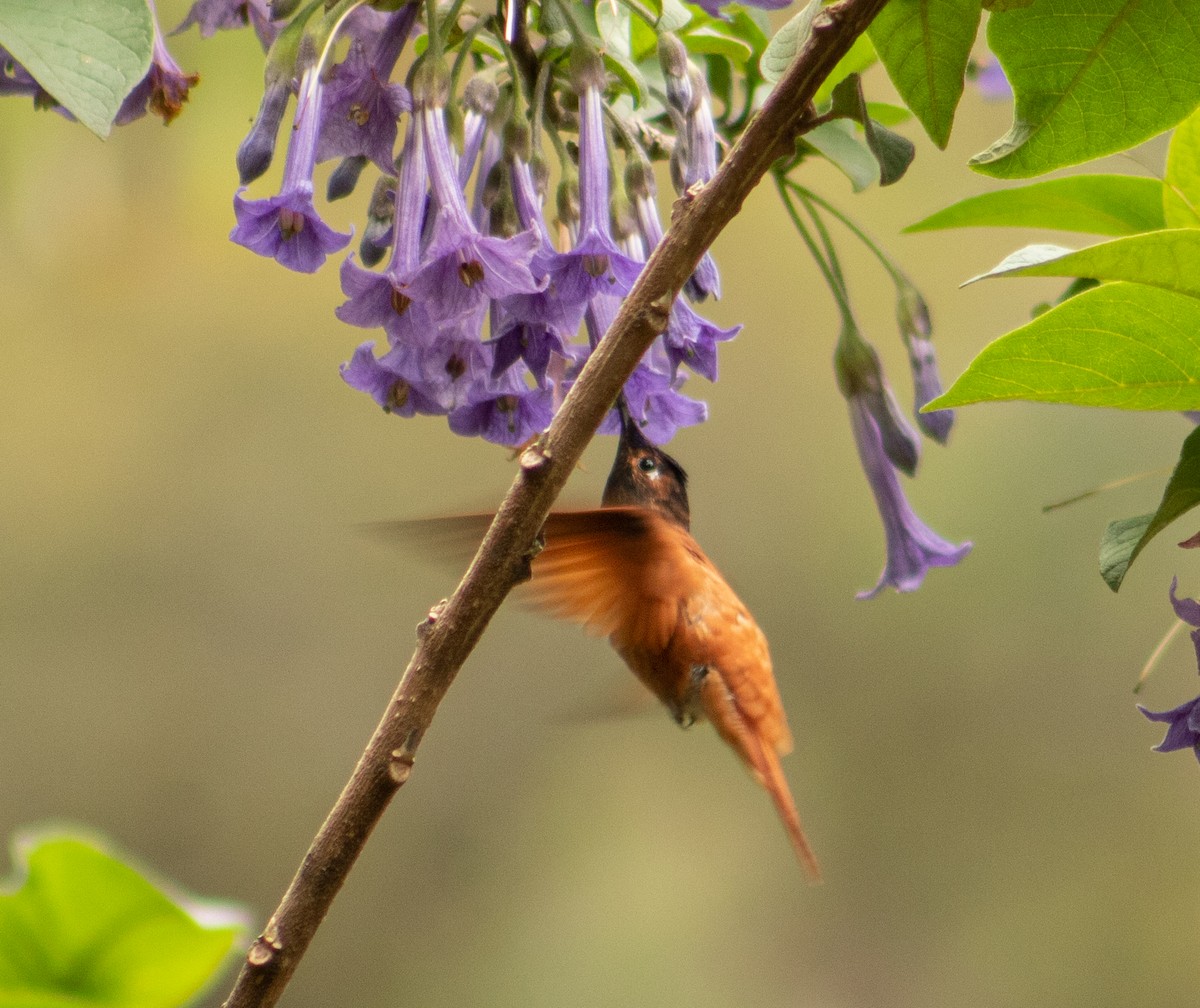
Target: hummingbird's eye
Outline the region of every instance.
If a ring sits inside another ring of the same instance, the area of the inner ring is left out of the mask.
[[[638,460],[638,467],[642,472],[649,473],[655,471],[657,468],[657,463],[652,457],[644,456]]]

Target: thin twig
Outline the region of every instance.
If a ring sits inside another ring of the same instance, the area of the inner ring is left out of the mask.
[[[814,92],[887,0],[842,0],[814,18],[812,36],[709,183],[677,200],[668,232],[649,259],[609,331],[592,354],[545,435],[521,456],[519,471],[469,569],[450,600],[432,612],[418,629],[418,645],[382,718],[346,786],[314,840],[280,904],[249,952],[224,1008],[266,1008],[276,1003],[384,809],[409,775],[417,747],[447,689],[511,587],[527,572],[529,547],[593,434],[651,341],[665,329],[673,300],[717,235],[739,211],[744,200],[777,158],[792,152],[796,138],[806,126]]]

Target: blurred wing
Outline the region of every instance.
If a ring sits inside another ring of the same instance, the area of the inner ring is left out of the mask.
[[[684,548],[703,556],[688,534],[649,511],[635,506],[551,513],[543,529],[545,546],[532,562],[532,581],[519,587],[518,594],[555,617],[579,623],[598,636],[616,636],[614,643],[622,650],[631,647],[659,652],[666,647],[678,618],[680,597],[687,587],[680,584],[679,568],[687,566],[673,561]],[[493,518],[489,513],[434,518],[366,523],[360,527],[370,536],[464,568],[477,548]]]
[[[638,650],[657,653],[665,649],[678,623],[680,599],[688,588],[680,583],[680,552],[692,538],[650,510],[637,507],[615,507],[587,511],[551,513],[544,529],[545,547],[532,562],[532,578],[527,591],[536,603],[554,616],[582,624],[593,634],[612,637],[618,651]]]

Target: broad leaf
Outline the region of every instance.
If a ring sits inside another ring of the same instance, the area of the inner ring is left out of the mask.
[[[803,8],[781,27],[769,41],[760,60],[760,71],[764,79],[771,83],[777,82],[786,72],[792,62],[811,36],[811,28],[814,17],[821,9],[821,0],[813,0]]]
[[[79,1008],[174,1008],[191,1000],[214,976],[243,930],[239,915],[229,908],[203,907],[204,922],[122,862],[81,839],[59,835],[26,840],[18,844],[16,857],[22,877],[0,897],[0,1008],[26,1008],[70,1005]]]
[[[980,20],[980,0],[891,0],[879,13],[868,30],[869,36],[893,83],[908,107],[915,113],[933,142],[943,150],[949,139],[954,113],[962,93],[965,70]]]
[[[862,126],[867,146],[879,164],[879,181],[881,186],[890,185],[903,177],[915,155],[915,146],[905,138],[887,129],[870,118],[861,85],[861,77],[856,73],[851,73],[834,88],[831,95],[831,111],[836,115],[850,119]]]
[[[1200,227],[1200,109],[1177,126],[1168,149],[1164,181],[1163,208],[1167,224],[1172,227]]]
[[[1008,134],[970,162],[982,173],[1001,178],[1028,177],[1126,149],[1167,129],[1184,119],[1200,101],[1200,0],[1160,3],[1153,0],[1055,0],[994,14],[989,20],[988,41],[1015,90],[1015,121]]]
[[[845,55],[834,67],[815,93],[813,99],[814,104],[819,107],[831,99],[834,88],[852,74],[860,74],[878,61],[878,57],[868,37],[864,34],[859,36]]]
[[[1075,251],[1051,245],[1029,246],[1009,256],[993,269],[971,279],[968,283],[996,276],[1047,276],[1088,277],[1107,281],[1120,280],[1144,284],[1200,298],[1200,229],[1178,229],[1151,232],[1106,242]]]
[[[978,226],[1038,227],[1108,235],[1126,235],[1164,228],[1163,185],[1157,179],[1118,175],[1075,175],[987,193],[962,200],[906,228],[907,232]]]
[[[1072,298],[986,346],[947,392],[927,405],[926,409],[950,408],[983,401],[1022,400],[1141,410],[1187,410],[1200,408],[1200,299],[1139,284],[1105,283]]]
[[[53,98],[96,135],[106,137],[122,102],[146,73],[150,64],[152,45],[152,22],[146,0],[91,0],[69,3],[52,3],[41,0],[0,0],[0,46],[12,54]]]
[[[1149,541],[1176,519],[1200,504],[1200,427],[1190,433],[1183,443],[1179,460],[1166,487],[1158,508],[1153,515],[1111,523],[1101,544],[1101,571],[1106,581],[1113,590],[1117,591],[1130,565]],[[1141,534],[1135,537],[1134,532],[1144,522]]]
[[[1118,590],[1136,551],[1140,551],[1139,544],[1143,539],[1153,517],[1153,513],[1110,522],[1102,536],[1099,554],[1100,574],[1114,592]]]
[[[847,176],[855,193],[880,181],[880,164],[867,146],[858,137],[852,124],[844,120],[831,120],[805,133],[803,140],[816,150]]]

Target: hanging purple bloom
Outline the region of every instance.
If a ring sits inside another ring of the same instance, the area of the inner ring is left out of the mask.
[[[888,585],[904,593],[918,588],[930,568],[956,565],[971,551],[972,543],[956,545],[944,540],[925,525],[913,511],[904,494],[892,463],[885,451],[879,427],[865,398],[859,394],[848,398],[852,427],[860,459],[881,516],[886,536],[887,562],[876,588],[857,594],[858,599],[874,598]]]
[[[458,327],[467,319],[481,317],[490,301],[517,294],[531,293],[545,287],[531,275],[529,264],[539,241],[535,232],[529,230],[508,239],[481,235],[468,211],[457,173],[456,159],[447,135],[443,107],[434,101],[435,86],[424,80],[415,91],[413,119],[425,158],[437,211],[428,245],[423,251],[420,265],[406,281],[410,298],[425,303],[431,316],[444,326]]]
[[[329,254],[344,248],[351,238],[349,234],[336,232],[322,221],[313,205],[313,174],[322,87],[319,63],[312,57],[301,81],[294,130],[288,151],[280,194],[267,200],[246,200],[242,198],[243,186],[233,198],[237,223],[230,236],[231,240],[259,254],[276,259],[281,265],[299,272],[313,273],[320,268]]]
[[[264,50],[269,48],[281,29],[281,24],[271,20],[271,0],[197,0],[190,9],[186,17],[170,34],[179,34],[195,23],[198,27],[202,38],[211,37],[217,30],[238,29],[252,24]]]
[[[420,383],[413,384],[395,369],[395,359],[387,362],[376,358],[373,352],[375,343],[371,341],[363,344],[356,349],[351,361],[341,365],[340,372],[344,381],[353,388],[370,394],[385,411],[409,418],[417,413],[435,415],[445,412],[436,401],[426,395]]]
[[[290,74],[273,72],[273,68],[268,67],[266,84],[260,106],[250,130],[239,146],[235,157],[241,184],[245,186],[265,174],[273,160],[278,133],[292,90]]]
[[[399,117],[411,109],[411,99],[405,86],[390,83],[390,76],[415,19],[416,5],[411,4],[384,16],[379,32],[369,43],[359,36],[352,40],[346,59],[334,67],[322,96],[321,128],[317,146],[316,161],[359,155],[368,157],[385,173],[393,172],[393,157]]]
[[[463,149],[459,159],[459,187],[464,191],[479,155],[489,118],[495,109],[499,96],[499,90],[493,82],[483,77],[471,78],[464,89],[462,103],[466,111],[463,126]],[[480,173],[482,178],[487,173]]]
[[[920,458],[920,440],[901,412],[884,374],[877,352],[859,333],[852,319],[847,318],[835,349],[834,361],[837,380],[842,394],[850,401],[861,401],[873,417],[887,456],[894,465],[909,476],[914,475]]]
[[[553,249],[545,223],[531,165],[517,153],[526,138],[518,137],[511,143],[508,164],[514,204],[519,224],[525,230],[537,235],[539,246],[530,260],[531,275],[545,287],[532,293],[509,296],[494,304],[491,344],[494,350],[493,377],[497,376],[519,360],[523,360],[539,386],[545,386],[549,362],[554,354],[571,360],[576,352],[568,343],[578,331],[587,304],[561,297],[557,281],[562,270],[571,268],[571,261]]]
[[[492,443],[516,447],[546,428],[553,417],[553,400],[549,390],[542,388],[524,388],[513,392],[498,392],[452,412],[448,419],[451,431],[462,436],[480,436]]]
[[[702,318],[683,301],[677,299],[673,304],[667,331],[662,338],[673,374],[681,363],[711,381],[717,381],[717,343],[732,339],[740,332],[741,326],[723,329]],[[655,197],[655,189],[649,165],[643,161],[631,158],[626,167],[626,189],[632,202],[646,254],[650,254],[663,238],[663,231]]]
[[[940,443],[946,444],[954,419],[954,411],[949,409],[923,413],[921,409],[943,391],[934,348],[931,339],[932,325],[927,305],[920,293],[903,275],[897,272],[894,276],[897,286],[896,314],[898,327],[908,352],[914,388],[914,415],[922,431]]]
[[[163,119],[164,124],[169,124],[182,110],[182,103],[187,101],[190,88],[199,84],[198,74],[184,74],[167,49],[160,29],[154,4],[150,2],[152,21],[152,52],[151,63],[146,75],[124,99],[114,120],[114,125],[125,125],[145,115],[148,109]]]
[[[554,281],[560,296],[576,304],[585,304],[598,294],[628,294],[642,266],[620,252],[611,235],[608,157],[603,108],[604,69],[598,55],[581,51],[576,54],[574,71],[575,85],[579,95],[579,218],[576,239],[572,249],[566,253]],[[570,199],[560,202],[560,217],[569,209]]]
[[[1164,740],[1152,748],[1159,753],[1191,748],[1200,761],[1200,696],[1171,710],[1162,712],[1153,712],[1138,704],[1138,709],[1151,721],[1168,723],[1168,726]]]
[[[942,444],[947,442],[954,420],[954,410],[948,409],[920,412],[924,406],[942,393],[942,386],[933,343],[925,337],[915,336],[908,340],[908,350],[914,385],[914,406],[917,423],[927,435]]]

